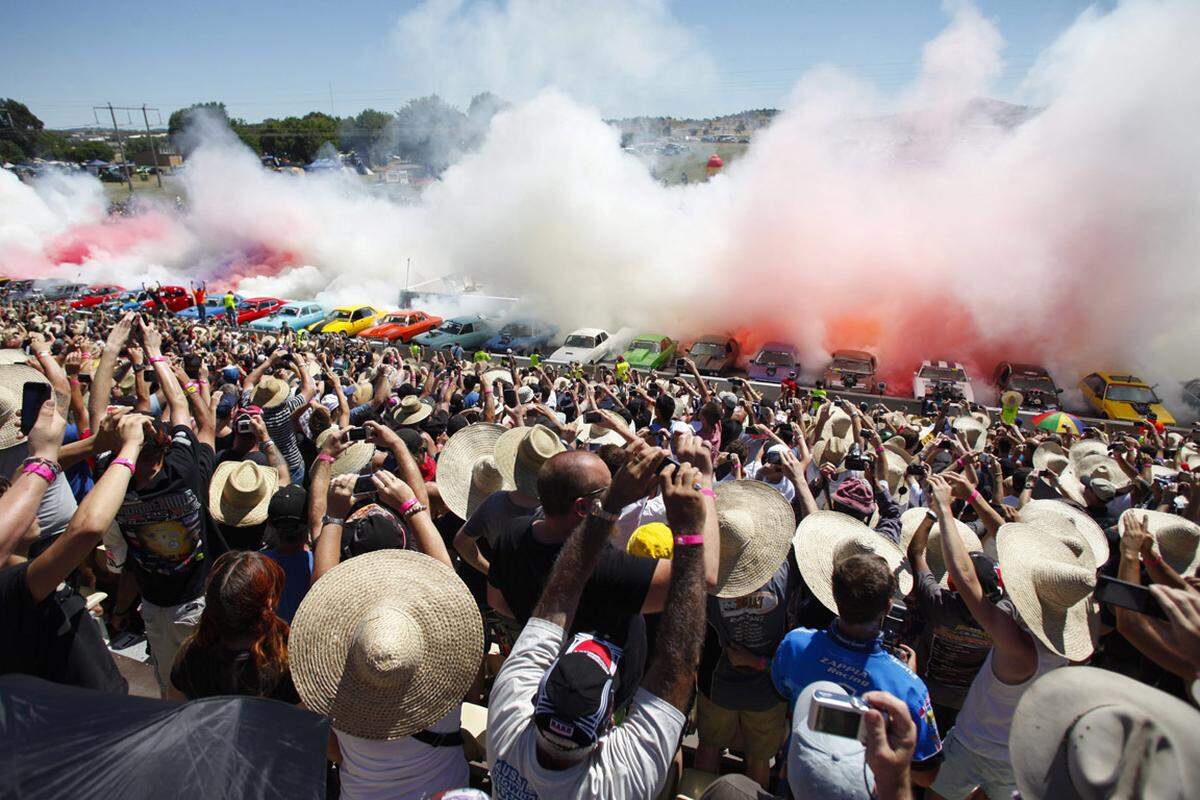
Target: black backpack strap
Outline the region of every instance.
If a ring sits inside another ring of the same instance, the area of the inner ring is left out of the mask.
[[[411,735],[413,739],[421,742],[433,747],[454,747],[463,745],[463,738],[459,730],[449,733],[441,734],[425,730],[421,730]]]

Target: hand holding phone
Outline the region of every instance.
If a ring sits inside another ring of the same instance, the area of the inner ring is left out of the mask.
[[[354,427],[346,429],[345,441],[365,441],[368,436],[368,431],[363,427]]]
[[[1094,594],[1097,601],[1129,610],[1165,621],[1169,618],[1148,587],[1134,584],[1100,574]]]
[[[51,386],[46,382],[30,381],[23,384],[20,424],[20,433],[27,435],[31,431],[36,423],[42,407],[51,395]]]

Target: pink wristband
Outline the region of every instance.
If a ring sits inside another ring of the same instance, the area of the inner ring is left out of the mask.
[[[680,546],[686,546],[699,545],[703,544],[704,540],[703,534],[692,534],[688,535],[679,535],[674,537],[674,544]]]
[[[322,453],[318,455],[317,460],[329,463],[333,463],[336,459],[332,456],[326,453]]]
[[[51,468],[42,463],[28,463],[22,469],[22,473],[27,474],[34,474],[46,480],[48,484],[52,484],[55,480],[55,473]]]
[[[700,491],[701,494],[709,497],[715,499],[715,492],[710,488],[702,488]]]
[[[135,464],[127,458],[114,458],[110,463],[110,465],[120,465],[128,468],[132,475],[135,471]]]
[[[976,487],[968,498],[968,503],[973,503],[977,499],[981,498],[981,494]]]
[[[414,497],[404,503],[399,510],[402,515],[409,511],[412,508],[417,505],[419,501]]]
[[[154,364],[167,361],[164,356],[156,356],[154,357],[150,357],[148,360],[150,364]]]

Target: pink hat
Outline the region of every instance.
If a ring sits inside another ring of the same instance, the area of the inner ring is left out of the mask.
[[[851,511],[868,517],[875,509],[874,493],[869,484],[865,479],[853,477],[845,480],[840,484],[834,493],[832,499],[833,503]]]

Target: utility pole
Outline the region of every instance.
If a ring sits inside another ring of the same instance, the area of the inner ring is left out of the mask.
[[[328,85],[330,100],[331,116],[336,119],[336,113],[334,109],[334,100],[333,95],[332,84],[330,81]]]
[[[110,101],[107,105],[112,121],[114,131],[122,157],[122,163],[129,192],[132,196],[134,190],[128,164],[128,154],[122,140],[119,128],[116,121],[114,108]]]
[[[142,110],[147,136],[151,150],[155,166],[155,171],[158,187],[162,189],[161,169],[158,158],[157,147],[151,133],[148,121],[147,108],[143,103]]]

